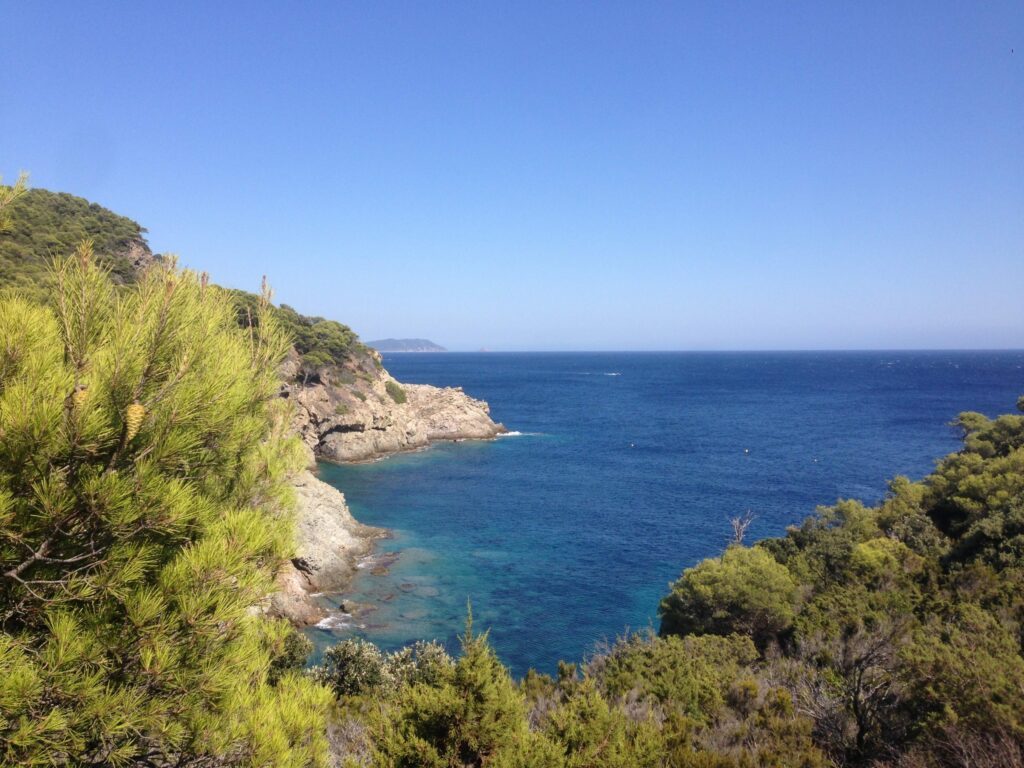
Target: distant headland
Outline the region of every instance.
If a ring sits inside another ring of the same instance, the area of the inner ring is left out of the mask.
[[[427,339],[399,339],[389,338],[375,341],[367,342],[368,346],[382,353],[395,352],[447,352],[447,349]]]

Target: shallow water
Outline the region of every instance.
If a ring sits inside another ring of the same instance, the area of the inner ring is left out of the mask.
[[[309,630],[318,647],[356,633],[390,649],[419,638],[435,638],[456,645],[470,599],[477,625],[490,628],[493,645],[517,675],[532,667],[552,672],[558,659],[576,659],[628,628],[655,626],[658,599],[682,569],[722,550],[729,535],[729,518],[750,511],[756,516],[749,537],[776,536],[823,504],[848,496],[877,502],[893,474],[925,475],[938,457],[958,448],[958,436],[948,423],[959,411],[1010,412],[1024,389],[1024,352],[874,353],[457,354],[386,354],[386,367],[399,381],[459,386],[490,403],[494,417],[519,433],[492,441],[450,444],[361,466],[321,466],[322,478],[344,491],[358,520],[395,531],[362,567],[348,594],[322,598],[331,604],[363,604],[353,616],[335,615],[332,628]]]

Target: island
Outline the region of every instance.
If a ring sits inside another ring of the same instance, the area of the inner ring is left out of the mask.
[[[420,338],[406,339],[399,339],[390,338],[367,342],[366,345],[382,353],[404,352],[429,353],[447,352],[447,349],[429,340]]]

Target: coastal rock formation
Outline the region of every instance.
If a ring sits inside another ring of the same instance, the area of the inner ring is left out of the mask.
[[[316,458],[336,462],[362,461],[394,453],[422,448],[437,440],[490,439],[507,430],[490,418],[488,403],[468,397],[460,388],[441,388],[425,385],[401,385],[384,370],[379,353],[365,347],[355,347],[344,363],[309,369],[293,349],[281,368],[282,386],[280,394],[294,403],[293,426],[309,450],[311,466]],[[314,624],[326,615],[311,594],[342,590],[354,572],[356,561],[371,550],[374,540],[387,532],[357,523],[350,513],[342,493],[305,471],[297,479],[296,556],[278,577],[278,592],[272,598],[270,611],[299,625]]]
[[[353,518],[341,492],[317,478],[309,471],[304,471],[296,479],[297,504],[296,527],[296,552],[291,562],[278,576],[278,591],[271,599],[271,612],[301,626],[313,624],[326,615],[312,597],[313,593],[342,589],[353,574],[359,558],[370,551],[374,540],[387,534],[384,530],[361,524]]]
[[[324,367],[311,375],[304,373],[297,355],[290,356],[282,368],[283,384],[281,394],[295,404],[294,427],[317,458],[334,462],[362,461],[398,452],[423,448],[433,441],[492,438],[506,431],[504,426],[491,420],[488,403],[471,397],[458,388],[441,388],[425,385],[401,385],[382,368],[379,353],[367,349],[365,354],[355,355],[343,366]]]

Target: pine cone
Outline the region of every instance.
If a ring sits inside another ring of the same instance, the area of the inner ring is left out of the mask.
[[[81,384],[76,386],[70,397],[72,410],[76,412],[80,411],[84,406],[88,397],[88,388],[84,385]]]
[[[125,415],[126,433],[126,442],[132,440],[138,432],[141,426],[146,410],[140,403],[134,402],[127,407]]]

